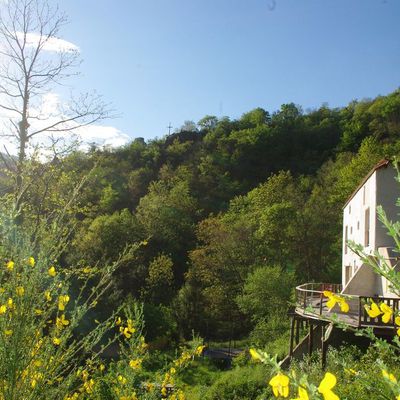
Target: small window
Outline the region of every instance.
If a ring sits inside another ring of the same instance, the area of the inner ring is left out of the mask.
[[[350,234],[354,233],[353,232],[353,228],[351,226],[350,228]]]
[[[344,253],[347,254],[348,249],[347,249],[348,233],[348,226],[346,226],[345,229],[345,238],[344,249]]]
[[[349,214],[351,214],[351,205],[349,205]]]
[[[365,205],[366,197],[366,188],[364,185],[363,190],[363,205]]]
[[[370,210],[368,207],[365,211],[364,222],[364,228],[365,226],[364,233],[364,246],[369,246],[370,244]]]
[[[345,266],[345,283],[346,285],[349,281],[351,277],[351,271],[352,267],[350,265],[346,265],[348,266]]]
[[[357,222],[357,229],[358,231],[360,227],[360,223],[358,220]]]

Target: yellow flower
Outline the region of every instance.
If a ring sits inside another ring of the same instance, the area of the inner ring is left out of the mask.
[[[59,295],[58,308],[60,311],[64,311],[65,309],[66,304],[69,302],[70,298],[68,295],[61,295],[60,297]]]
[[[18,286],[16,289],[16,292],[18,296],[22,297],[24,295],[24,291],[25,292],[23,287],[22,286]]]
[[[61,344],[61,340],[59,338],[55,337],[54,336],[53,341],[54,345],[58,346],[59,345]]]
[[[27,261],[29,266],[34,267],[35,265],[35,259],[33,257],[29,257]]]
[[[393,374],[389,373],[385,370],[382,370],[382,374],[384,378],[389,380],[393,383],[397,383],[397,380]]]
[[[126,327],[120,326],[119,330],[127,339],[131,338],[132,334],[137,330],[133,327],[133,323],[131,319],[128,319],[127,321],[127,325]],[[119,316],[118,319],[116,322],[117,326],[118,324],[119,326],[120,320]]]
[[[0,314],[2,314],[6,313],[7,309],[6,305],[1,305],[0,308]]]
[[[342,312],[347,313],[349,310],[349,305],[344,298],[340,298],[340,299],[338,303],[340,307]]]
[[[62,314],[61,317],[57,317],[56,320],[56,325],[58,329],[62,329],[65,326],[69,325],[69,321],[66,319],[64,314]]]
[[[83,268],[83,273],[88,274],[92,271],[92,268],[88,267],[84,267],[86,268]]]
[[[327,372],[321,382],[318,388],[318,392],[322,394],[324,398],[324,400],[340,400],[338,396],[334,393],[332,392],[332,388],[335,386],[337,381],[335,376],[331,373]]]
[[[309,397],[307,392],[305,388],[299,386],[298,389],[298,397],[295,399],[290,399],[293,400],[309,400]]]
[[[42,315],[43,313],[43,311],[39,309],[35,309],[34,311],[35,315]]]
[[[44,293],[46,301],[50,302],[52,299],[52,297],[50,291],[45,291],[45,295]]]
[[[197,347],[195,351],[195,355],[197,356],[201,356],[201,355],[203,352],[206,346],[205,345],[201,345]]]
[[[128,327],[124,327],[126,328],[121,327],[120,330],[127,339],[131,338],[132,335],[131,334],[129,331],[129,328]]]
[[[256,361],[261,361],[261,358],[259,354],[255,349],[251,348],[250,348],[249,352],[251,356],[252,359]]]
[[[104,364],[100,364],[99,367],[99,369],[101,372],[105,370],[105,365]]]
[[[13,309],[14,308],[13,299],[11,298],[9,298],[7,302],[7,305],[9,309]]]
[[[140,359],[136,359],[134,360],[130,360],[129,365],[132,369],[139,369],[141,366],[142,360]]]
[[[7,262],[6,267],[9,271],[12,271],[14,268],[15,263],[11,260]]]
[[[364,305],[364,307],[366,311],[370,318],[375,318],[381,314],[383,314],[382,313],[378,306],[375,302],[371,300],[371,304],[370,306],[366,305]]]
[[[94,380],[92,379],[85,381],[83,385],[84,389],[85,389],[86,393],[91,394],[93,392],[93,388],[95,384]]]
[[[125,385],[127,383],[127,379],[123,376],[122,375],[118,375],[117,379],[119,380],[117,381],[123,385]]]
[[[13,332],[13,330],[9,329],[7,330],[4,331],[4,332],[6,336],[11,336]]]
[[[121,317],[117,317],[115,324],[118,326],[121,325],[122,322]]]
[[[48,270],[48,272],[49,276],[54,277],[56,276],[56,270],[54,266],[51,266]]]
[[[381,303],[380,305],[380,309],[382,312],[383,313],[382,320],[383,323],[387,323],[391,320],[393,313],[393,311],[391,307],[384,303]]]
[[[127,322],[127,328],[130,333],[133,333],[137,330],[133,327],[133,323],[131,319],[128,319]]]
[[[396,316],[395,319],[395,324],[398,326],[400,326],[400,316]],[[400,328],[398,328],[397,331],[397,335],[400,336]]]
[[[289,377],[283,374],[279,373],[273,377],[269,382],[269,384],[272,388],[275,397],[281,396],[285,398],[287,398],[289,394]]]
[[[324,296],[329,298],[329,299],[326,304],[330,312],[331,311],[337,303],[340,307],[341,311],[347,313],[349,310],[349,306],[345,299],[343,297],[333,293],[330,291],[323,291]]]

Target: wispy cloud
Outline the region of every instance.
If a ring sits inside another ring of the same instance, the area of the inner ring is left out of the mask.
[[[72,43],[66,40],[54,37],[49,37],[46,41],[43,46],[43,51],[56,52],[78,52],[80,51],[79,47]],[[32,47],[36,47],[39,42],[41,35],[37,33],[26,33],[26,42],[27,46]],[[15,32],[19,40],[24,40],[24,32]]]

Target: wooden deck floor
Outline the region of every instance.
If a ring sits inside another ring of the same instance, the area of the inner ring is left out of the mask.
[[[353,327],[359,327],[359,317],[358,313],[351,310],[347,313],[340,312],[340,309],[334,309],[330,311],[324,306],[320,315],[320,301],[319,299],[315,301],[315,307],[308,306],[305,310],[304,308],[297,306],[295,310],[297,314],[307,318],[310,318],[318,320],[324,320],[328,321],[333,319],[337,319],[337,320]]]

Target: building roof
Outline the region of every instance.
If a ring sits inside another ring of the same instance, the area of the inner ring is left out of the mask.
[[[382,159],[375,165],[363,179],[359,185],[353,192],[347,200],[343,207],[344,208],[345,208],[355,195],[365,183],[371,176],[374,172],[382,168],[386,168],[390,163],[390,160],[384,159]]]

